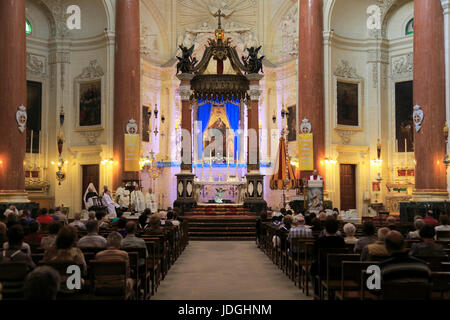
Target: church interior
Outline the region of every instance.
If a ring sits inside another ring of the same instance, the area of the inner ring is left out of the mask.
[[[450,300],[450,234],[448,125],[450,118],[450,0],[0,0],[0,10],[0,162],[0,300],[32,299],[207,300]],[[69,286],[68,267],[75,267]]]

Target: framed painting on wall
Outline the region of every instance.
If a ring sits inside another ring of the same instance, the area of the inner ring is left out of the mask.
[[[288,115],[287,119],[288,129],[288,134],[287,139],[289,142],[292,141],[296,141],[297,134],[296,125],[297,127],[296,120],[296,107],[295,105],[293,106],[288,107]]]
[[[337,125],[350,126],[359,126],[359,84],[349,82],[337,81]]]
[[[92,81],[79,83],[79,127],[85,127],[100,126],[102,123],[102,88],[101,79]]]

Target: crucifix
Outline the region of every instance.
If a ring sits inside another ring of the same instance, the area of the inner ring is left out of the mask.
[[[221,9],[220,8],[217,12],[217,13],[214,14],[214,17],[218,17],[218,29],[222,29],[221,20],[221,18],[226,16],[226,15],[222,13]]]

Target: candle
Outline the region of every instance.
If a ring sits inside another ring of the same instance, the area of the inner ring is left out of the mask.
[[[405,139],[405,167],[407,167],[407,139]]]
[[[32,155],[33,149],[33,130],[31,130],[30,146],[30,152]]]

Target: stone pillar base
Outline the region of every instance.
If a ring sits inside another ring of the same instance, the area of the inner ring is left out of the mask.
[[[182,173],[176,175],[177,179],[177,199],[174,203],[174,206],[183,210],[189,209],[194,207],[198,204],[195,199],[195,193],[194,182],[195,174],[182,172]]]
[[[444,201],[449,200],[449,193],[445,190],[414,190],[412,194],[412,201],[417,202],[429,202]]]
[[[267,207],[267,203],[264,199],[264,186],[263,182],[264,176],[258,172],[252,172],[246,174],[246,180],[247,184],[246,187],[246,191],[244,201],[244,207],[248,208],[255,212],[259,212]]]
[[[28,198],[28,193],[24,192],[15,191],[12,192],[0,191],[0,203],[28,203],[30,202]]]

